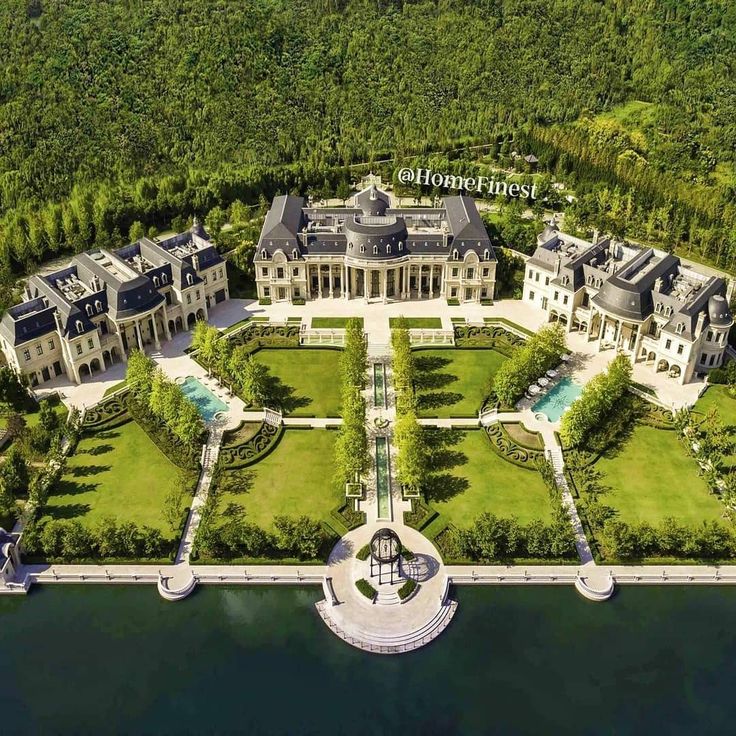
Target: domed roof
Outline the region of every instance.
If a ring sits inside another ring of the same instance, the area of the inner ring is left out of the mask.
[[[357,194],[355,198],[356,206],[362,210],[363,215],[372,216],[383,216],[389,205],[387,195],[377,189],[374,184],[372,184],[361,192]]]
[[[712,295],[708,302],[708,312],[711,325],[716,326],[729,326],[733,321],[728,304],[724,296],[719,294]]]

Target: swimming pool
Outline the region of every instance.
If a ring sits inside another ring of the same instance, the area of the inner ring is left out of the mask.
[[[201,415],[205,421],[211,421],[218,412],[228,412],[228,405],[222,401],[216,396],[196,378],[189,376],[181,385],[184,395],[196,405]]]
[[[543,397],[533,405],[532,410],[536,412],[540,412],[546,415],[550,422],[555,422],[559,420],[563,413],[582,392],[582,387],[574,382],[571,378],[565,377]]]

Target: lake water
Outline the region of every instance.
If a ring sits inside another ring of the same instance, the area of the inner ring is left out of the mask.
[[[25,597],[0,597],[0,659],[4,676],[0,694],[0,733],[108,734],[231,733],[254,734],[589,734],[725,734],[734,732],[736,661],[736,588],[622,588],[610,602],[599,604],[584,601],[572,588],[463,588],[454,590],[461,606],[447,631],[427,648],[398,658],[365,654],[339,641],[319,619],[312,604],[322,596],[318,589],[204,587],[179,604],[163,602],[152,587],[46,586]]]

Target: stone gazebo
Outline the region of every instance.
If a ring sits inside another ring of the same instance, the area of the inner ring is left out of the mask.
[[[370,560],[371,578],[374,578],[374,566],[378,565],[378,579],[379,585],[383,584],[383,569],[385,565],[389,566],[390,585],[394,583],[394,568],[396,568],[396,577],[400,576],[399,564],[402,551],[402,546],[398,534],[392,529],[385,527],[376,531],[370,540]]]

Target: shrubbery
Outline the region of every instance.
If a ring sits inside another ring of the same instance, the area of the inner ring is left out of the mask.
[[[362,595],[371,600],[375,598],[377,593],[376,590],[370,582],[363,578],[356,581],[356,587]]]

